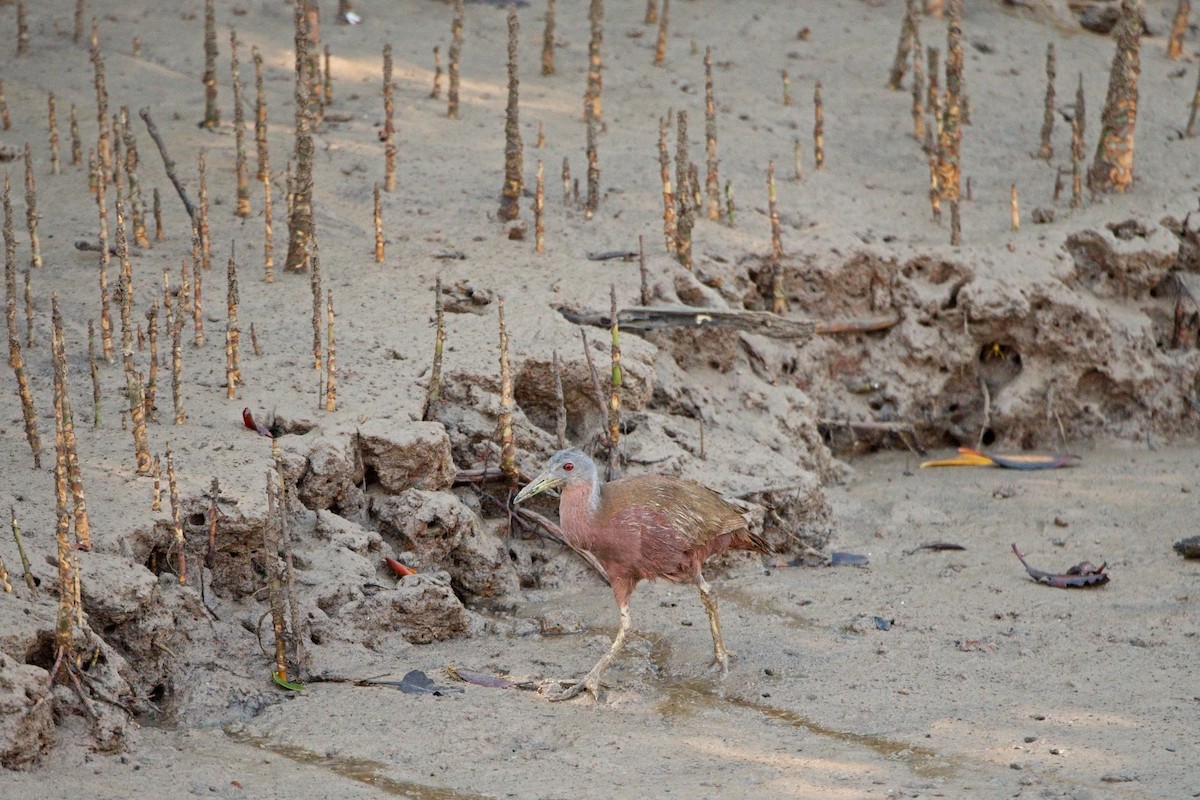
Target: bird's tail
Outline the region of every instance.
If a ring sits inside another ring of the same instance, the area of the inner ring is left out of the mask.
[[[731,547],[741,549],[756,551],[768,554],[774,553],[774,549],[761,534],[755,533],[748,528],[743,528],[735,533],[731,543]]]

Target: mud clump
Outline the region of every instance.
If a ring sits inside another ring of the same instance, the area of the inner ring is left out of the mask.
[[[451,588],[449,574],[443,572],[412,575],[403,579],[395,589],[385,590],[351,603],[339,610],[337,631],[330,631],[331,635],[375,649],[397,634],[412,644],[424,644],[457,637],[469,633],[472,625],[470,614],[458,599]]]
[[[37,667],[21,663],[6,653],[0,651],[0,767],[7,769],[22,769],[35,765],[50,748],[54,740],[54,722],[46,671]]]

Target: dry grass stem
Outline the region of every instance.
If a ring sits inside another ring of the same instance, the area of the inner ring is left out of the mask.
[[[1166,51],[1167,57],[1172,60],[1177,59],[1182,55],[1183,45],[1183,39],[1187,32],[1188,26],[1188,18],[1190,14],[1190,0],[1178,0],[1169,33]]]
[[[435,279],[435,346],[427,393],[427,397],[422,419],[428,421],[436,418],[438,405],[441,397],[441,384],[442,362],[445,336],[444,317],[444,311],[442,301],[442,288],[440,276]]]
[[[505,118],[504,175],[498,211],[499,220],[507,222],[518,219],[520,215],[520,199],[523,192],[523,147],[519,122],[519,86],[518,47],[519,25],[515,4],[508,4],[507,29],[508,34],[507,59],[508,90]],[[589,144],[589,165],[591,162],[593,145]]]
[[[67,361],[62,317],[59,308],[56,294],[52,294],[52,352],[54,364],[56,395],[56,452],[58,440],[61,435],[65,459],[66,477],[72,500],[76,544],[80,550],[90,551],[92,546],[86,500],[77,446],[70,395],[67,379]]]
[[[205,339],[203,320],[203,271],[200,253],[199,236],[197,228],[193,227],[192,267],[193,287],[193,300],[192,305],[194,334],[193,339],[194,346],[198,347],[203,346]],[[181,295],[186,295],[185,286],[181,284]]]
[[[382,135],[385,153],[385,170],[384,189],[389,192],[395,191],[396,182],[395,173],[396,147],[394,141],[394,100],[393,67],[392,48],[390,43],[383,46],[383,83],[382,90],[384,105],[384,125]]]
[[[15,511],[15,506],[10,506],[10,522],[12,534],[17,547],[20,560],[22,565],[24,582],[34,597],[38,597],[37,583],[31,571],[31,565],[26,551]]]
[[[719,165],[716,120],[716,110],[712,71],[712,55],[711,48],[706,48],[703,62],[705,71],[705,128],[706,150],[706,173],[705,190],[707,202],[707,215],[710,220],[720,220],[722,208],[720,194]]]
[[[206,165],[206,156],[204,150],[201,150],[198,157],[199,183],[198,195],[199,199],[197,228],[199,236],[200,254],[201,259],[200,264],[201,268],[206,271],[211,268],[211,234],[208,217],[208,199]]]
[[[238,55],[238,41],[236,31],[230,30],[231,70],[234,108],[236,204],[235,215],[243,219],[249,217],[251,213],[249,194],[247,157],[245,150],[245,123],[242,82],[240,76],[240,67]]]
[[[297,2],[294,9],[295,73],[294,99],[295,103],[295,128],[294,157],[296,165],[289,202],[288,248],[284,270],[298,272],[307,269],[310,250],[309,243],[313,233],[313,210],[312,206],[313,184],[312,175],[314,148],[311,130],[312,125],[311,92],[311,62],[308,51],[309,39],[308,20],[303,3]]]
[[[236,387],[243,382],[240,370],[240,328],[238,317],[239,297],[235,255],[231,244],[231,253],[227,265],[227,310],[225,350],[226,354],[226,382],[227,398],[236,398]]]
[[[312,251],[311,258],[312,269],[310,280],[310,286],[312,297],[312,316],[314,368],[320,377],[323,369],[322,338],[322,303],[323,299],[322,290],[322,278],[318,245],[315,235],[311,240]]]
[[[516,452],[513,431],[514,390],[510,363],[508,339],[503,297],[498,297],[499,338],[501,397],[501,405],[499,426],[501,455],[500,468],[508,478],[511,488],[515,488],[519,478],[519,472],[515,460]]]
[[[218,91],[217,86],[216,60],[218,55],[215,20],[214,0],[205,0],[204,7],[204,47],[205,65],[202,81],[205,87],[205,111],[202,126],[211,130],[219,127],[219,108],[217,104]]]
[[[167,474],[172,517],[173,537],[173,545],[176,552],[177,562],[178,580],[181,585],[186,585],[187,578],[186,546],[182,521],[182,512],[179,488],[171,447],[169,443],[166,448]]]
[[[1019,203],[1018,192],[1015,182],[1010,188],[1010,225],[1011,231],[1015,232],[1019,231],[1020,225]]]
[[[89,371],[92,383],[93,395],[93,428],[99,429],[101,423],[102,397],[100,378],[95,346],[95,325],[94,320],[88,319],[88,357]]]
[[[1056,113],[1055,104],[1055,91],[1056,61],[1054,45],[1052,41],[1047,45],[1046,64],[1047,85],[1045,95],[1043,121],[1040,134],[1039,158],[1049,161],[1053,156],[1052,137]]]
[[[1197,82],[1190,108],[1189,117],[1185,130],[1185,136],[1189,138],[1196,136],[1196,123],[1198,111],[1200,111],[1200,70],[1197,71]]]
[[[610,285],[610,310],[611,360],[610,389],[608,405],[608,446],[609,450],[608,477],[611,480],[617,477],[620,471],[620,391],[623,380],[619,334],[618,312],[615,285]],[[668,7],[668,0],[663,1],[663,18],[665,18]]]
[[[814,152],[814,169],[818,171],[823,169],[825,157],[824,138],[824,114],[822,94],[822,84],[819,80],[815,85],[813,98],[814,112],[814,126],[813,130]]]
[[[1121,0],[1120,15],[1116,30],[1116,46],[1110,72],[1107,97],[1101,116],[1101,127],[1096,150],[1088,176],[1088,188],[1100,192],[1124,192],[1132,186],[1134,171],[1134,139],[1138,107],[1138,80],[1140,69],[1141,4],[1136,0]]]
[[[161,197],[158,188],[154,187],[152,191],[152,210],[155,228],[154,242],[161,242],[164,238],[164,231],[162,218]]]
[[[51,173],[56,175],[61,173],[60,162],[60,144],[55,95],[52,91],[47,97],[48,113],[48,138],[49,144]]]
[[[3,230],[5,257],[6,317],[9,344],[9,362],[14,372],[19,397],[21,401],[25,433],[33,454],[35,468],[40,469],[41,442],[38,432],[36,409],[31,392],[22,352],[17,323],[16,242],[13,227],[10,182],[6,175],[4,181],[3,206],[4,215]]]
[[[658,19],[658,25],[655,52],[653,66],[662,67],[665,62],[669,20],[669,4],[670,0],[663,0],[662,9]]]
[[[447,117],[454,119],[459,118],[460,88],[460,65],[463,40],[464,15],[463,0],[453,0],[453,14],[451,30],[451,42],[448,52],[448,104]]]
[[[26,329],[26,334],[25,341],[26,347],[31,348],[35,347],[34,330],[34,314],[33,299],[31,283],[31,270],[26,269],[23,274],[23,293]]]
[[[675,154],[677,215],[675,230],[675,243],[674,252],[679,263],[690,270],[692,266],[692,234],[695,218],[695,211],[688,187],[688,170],[689,166],[687,128],[687,111],[679,110],[676,116],[677,137]],[[664,183],[664,196],[666,187]]]
[[[544,166],[542,160],[538,158],[537,162],[534,207],[535,227],[535,253],[542,254],[545,250],[544,193]]]
[[[380,185],[376,183],[373,189],[373,202],[374,206],[373,217],[375,240],[374,254],[376,263],[383,263],[385,256],[385,246],[382,222],[381,191]]]
[[[327,325],[326,348],[326,370],[325,411],[335,413],[337,404],[337,374],[334,325],[335,317],[332,288],[327,293]]]
[[[556,0],[547,0],[544,22],[543,43],[541,61],[541,74],[547,76],[555,74],[554,40],[556,19]]]
[[[602,118],[602,65],[601,48],[603,37],[603,21],[604,11],[603,0],[590,0],[588,13],[590,28],[590,35],[588,49],[588,73],[584,99],[585,105],[590,105],[592,117],[597,121]],[[586,121],[587,115],[586,109],[584,115]]]

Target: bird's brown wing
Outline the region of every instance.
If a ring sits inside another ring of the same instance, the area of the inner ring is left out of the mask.
[[[748,523],[737,510],[726,502],[715,492],[695,482],[667,476],[638,476],[606,483],[602,488],[601,517],[610,516],[634,508],[641,509],[649,515],[662,519],[681,536],[695,545],[703,545],[720,535],[745,529]]]

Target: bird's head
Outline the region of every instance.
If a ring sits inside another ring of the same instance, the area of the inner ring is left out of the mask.
[[[551,457],[543,471],[519,492],[514,499],[515,504],[552,488],[576,483],[595,484],[597,474],[595,465],[591,458],[578,450],[566,449],[556,453]]]

